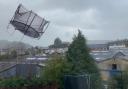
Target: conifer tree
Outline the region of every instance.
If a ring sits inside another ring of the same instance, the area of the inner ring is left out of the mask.
[[[78,30],[78,35],[76,36],[74,36],[73,41],[70,45],[67,52],[66,57],[67,55],[67,59],[72,65],[72,72],[75,73],[98,73],[98,69],[93,58],[90,56],[88,46],[87,48],[86,40],[80,30]]]
[[[74,36],[73,41],[70,45],[66,54],[67,60],[71,66],[70,67],[70,74],[76,75],[83,74],[81,75],[88,74],[90,77],[90,89],[101,89],[102,87],[100,75],[99,71],[96,65],[95,61],[91,56],[89,52],[89,50],[86,43],[86,40],[82,34],[80,30],[78,30],[78,35],[76,36]]]

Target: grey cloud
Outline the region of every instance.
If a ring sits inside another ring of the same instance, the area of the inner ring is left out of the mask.
[[[34,40],[30,38],[25,36],[25,37],[22,42],[30,43],[33,45],[47,45],[52,43],[54,39],[54,38],[59,37],[66,41],[66,40],[71,41],[73,34],[77,34],[77,29],[80,28],[87,38],[93,40],[97,39],[95,40],[102,39],[100,40],[108,39],[106,40],[112,39],[127,38],[128,28],[128,9],[127,11],[128,5],[128,1],[126,0],[32,0],[10,0],[9,2],[1,0],[0,1],[0,12],[1,10],[0,19],[0,31],[1,35],[0,39],[9,40],[17,40],[19,41],[21,37],[22,39],[22,34],[18,32],[15,33],[14,36],[10,37],[6,31],[6,27],[10,19],[13,15],[15,10],[19,3],[22,3],[27,8],[30,10],[32,9],[33,10],[41,16],[46,18],[47,19],[51,21],[50,25],[48,29],[45,33],[40,40]],[[13,28],[12,31],[14,30]]]
[[[115,0],[42,0],[38,6],[41,6],[38,8],[45,9],[58,9],[59,8],[68,10],[72,12],[73,11],[79,11],[86,10],[86,9],[94,7],[107,9],[113,7],[113,3],[119,2],[120,0],[119,1]]]

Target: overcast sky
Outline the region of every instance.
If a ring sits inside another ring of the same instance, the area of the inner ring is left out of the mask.
[[[79,28],[83,33],[88,40],[111,40],[128,38],[128,0],[7,0],[0,0],[0,40],[19,41],[20,41],[23,36],[23,34],[17,31],[14,32],[14,30],[12,27],[9,29],[6,28],[17,7],[21,2],[27,9],[32,10],[41,16],[50,21],[50,24],[47,30],[41,38],[40,40],[33,39],[26,36],[22,39],[22,42],[28,43],[32,45],[35,45],[46,46],[52,43],[56,37],[60,37],[63,41],[71,41],[74,34],[76,34],[78,29]],[[14,34],[11,33],[15,32],[14,33]]]

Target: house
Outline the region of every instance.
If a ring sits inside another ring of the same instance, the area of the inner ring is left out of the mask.
[[[109,49],[127,49],[125,45],[121,44],[122,45],[109,45]]]
[[[9,53],[9,50],[7,49],[0,49],[0,55],[5,55]]]
[[[95,60],[98,67],[100,71],[102,79],[105,81],[107,81],[109,78],[118,74],[121,74],[128,66],[128,49],[123,49],[121,50],[112,50],[106,51],[96,52],[92,52],[90,53]]]

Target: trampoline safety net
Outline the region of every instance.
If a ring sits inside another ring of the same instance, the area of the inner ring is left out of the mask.
[[[11,24],[16,28],[14,29],[18,30],[23,33],[23,34],[33,38],[40,38],[41,36],[44,32],[48,26],[49,22],[50,21],[48,21],[43,18],[42,18],[32,11],[27,10],[22,4],[20,4],[15,12],[14,16],[13,17],[10,22],[10,24]]]

